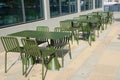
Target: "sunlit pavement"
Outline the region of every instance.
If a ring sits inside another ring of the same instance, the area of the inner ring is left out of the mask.
[[[91,43],[93,44],[90,47],[86,41],[80,40],[78,46],[75,40],[73,44],[71,44],[72,52],[72,59],[69,59],[69,54],[65,55],[65,66],[59,70],[48,70],[46,76],[45,75],[45,80],[120,80],[120,41],[120,18],[119,13],[115,13],[115,17],[114,15],[115,20],[112,25],[108,25],[107,29],[102,32],[99,37],[96,37],[96,41]],[[0,54],[0,80],[41,80],[41,64],[38,64],[34,65],[27,77],[23,76],[22,74],[22,70],[21,61],[19,56],[20,55],[16,53],[11,55],[12,54],[8,54],[8,72],[6,73],[4,73],[4,52]],[[60,59],[59,58],[61,64],[61,57]]]

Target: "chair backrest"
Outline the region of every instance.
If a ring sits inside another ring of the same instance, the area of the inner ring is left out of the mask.
[[[40,50],[35,40],[29,39],[21,39],[24,49],[24,52],[28,55],[32,56],[41,57],[42,55],[40,52]]]
[[[70,31],[70,30],[72,26],[72,25],[71,21],[67,20],[65,21],[60,21],[60,28],[61,26],[64,30],[69,31]]]
[[[87,20],[88,18],[88,16],[86,15],[79,15],[79,18],[82,20]]]
[[[66,36],[63,38],[58,40],[54,40],[54,44],[56,45],[57,43],[57,45],[67,42],[69,42],[69,37],[71,36]],[[55,27],[54,30],[54,32],[69,32],[63,29],[65,28],[59,27]],[[71,33],[70,32],[70,34],[71,34]]]
[[[54,32],[70,32],[68,31],[62,27],[55,27],[54,30]]]
[[[47,26],[37,26],[36,29],[37,31],[48,32],[49,32],[49,27]],[[48,39],[44,38],[45,39],[37,38],[36,40],[38,44],[44,43],[44,42],[48,41]],[[43,36],[45,36],[44,34]],[[46,32],[46,34],[47,34],[47,33]]]
[[[79,17],[73,17],[73,19],[77,19],[77,20],[81,18]]]
[[[93,15],[98,15],[98,12],[92,12]]]
[[[1,37],[1,41],[6,52],[20,52],[21,51],[20,48],[17,38],[13,37],[3,36]]]
[[[38,26],[37,25],[36,30],[39,31],[49,32],[49,27],[47,26]]]
[[[109,11],[108,14],[108,18],[112,21],[114,17],[113,16],[113,12]]]
[[[90,19],[94,20],[98,20],[100,23],[101,19],[101,16],[99,15],[92,15]]]
[[[55,27],[54,30],[54,32],[61,32],[61,28],[59,27]]]

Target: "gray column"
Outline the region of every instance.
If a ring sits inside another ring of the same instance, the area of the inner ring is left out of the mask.
[[[102,0],[102,7],[104,11],[104,0]]]
[[[44,12],[45,20],[51,19],[50,18],[50,9],[49,0],[43,0],[44,2]]]
[[[23,18],[23,22],[27,21],[26,20],[25,11],[24,3],[24,0],[21,0],[22,4],[22,10]]]
[[[81,12],[80,1],[82,0],[77,0],[77,5],[78,13]]]
[[[95,9],[95,0],[93,0],[93,9]]]

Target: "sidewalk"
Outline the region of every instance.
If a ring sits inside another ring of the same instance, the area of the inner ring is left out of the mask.
[[[120,80],[120,76],[119,78],[120,72],[120,61],[119,63],[120,57],[119,58],[120,54],[120,39],[117,39],[120,37],[119,35],[120,29],[119,27],[120,23],[115,22],[114,24],[110,26],[108,34],[103,38],[102,39],[100,38],[95,42],[96,48],[91,51],[92,54],[89,56],[78,70],[72,77],[70,80]]]
[[[92,46],[89,46],[87,42],[80,40],[80,44],[78,46],[75,41],[74,43],[76,44],[72,45],[71,44],[72,50],[72,55],[73,57],[70,61],[69,56],[70,55],[65,55],[65,66],[58,71],[56,70],[52,71],[48,70],[46,75],[45,80],[120,80],[120,42],[120,22],[116,21],[111,25],[108,25],[108,28],[101,33],[99,38],[97,38],[95,42],[92,42]],[[27,77],[22,76],[21,63],[20,59],[19,58],[19,54],[16,54],[8,55],[8,65],[9,67],[12,63],[13,65],[6,74],[5,72],[4,74],[4,53],[1,53],[0,56],[0,80],[41,80],[41,65],[39,64],[35,65],[32,69]]]

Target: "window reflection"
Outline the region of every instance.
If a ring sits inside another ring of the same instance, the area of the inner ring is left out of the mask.
[[[69,12],[69,8],[70,10],[69,5],[69,0],[61,0],[61,6],[62,14],[70,13]]]
[[[95,8],[101,8],[102,6],[102,0],[95,0]]]
[[[50,0],[50,13],[51,17],[53,17],[63,15],[77,12],[77,0]]]
[[[59,0],[50,0],[50,15],[52,16],[56,16],[60,15],[60,7]]]
[[[44,18],[43,9],[43,0],[0,0],[0,28],[2,27],[6,27],[4,26],[9,25],[19,23],[30,21],[39,19],[43,19]],[[26,9],[23,9],[24,8]]]
[[[70,0],[70,7],[71,13],[77,12],[77,1],[75,0]]]
[[[93,0],[82,0],[80,1],[81,7],[81,11],[83,11],[93,9]]]
[[[24,0],[25,9],[26,21],[34,20],[38,19],[43,18],[43,12],[42,3],[40,6],[41,1],[40,3],[41,0]]]
[[[11,24],[15,23],[22,22],[23,18],[22,17],[22,13],[21,0],[1,0],[0,3],[0,26]]]

